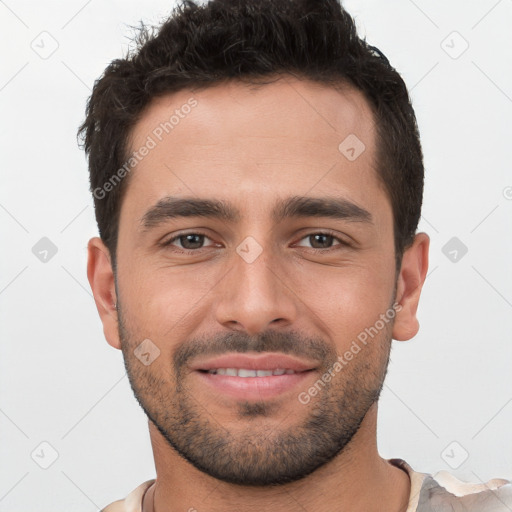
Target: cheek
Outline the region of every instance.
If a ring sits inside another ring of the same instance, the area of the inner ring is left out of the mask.
[[[174,268],[162,266],[150,267],[142,262],[138,264],[134,261],[128,264],[118,273],[119,283],[119,291],[125,313],[129,318],[131,326],[141,335],[159,340],[180,339],[180,335],[189,336],[191,325],[198,326],[197,314],[208,301],[209,294],[215,294],[215,285],[223,275],[219,269],[212,266],[207,269],[194,266]]]
[[[306,307],[305,314],[309,316],[314,323],[332,339],[338,340],[342,344],[348,344],[362,332],[366,329],[374,325],[381,315],[387,312],[391,304],[394,283],[393,279],[394,271],[389,265],[375,265],[351,265],[345,268],[335,268],[319,267],[315,272],[310,268],[304,269],[294,277],[296,294]]]

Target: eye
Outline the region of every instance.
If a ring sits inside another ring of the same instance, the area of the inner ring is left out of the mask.
[[[162,246],[175,246],[186,251],[192,251],[202,249],[204,245],[205,240],[210,240],[205,234],[199,233],[193,232],[195,233],[185,233],[179,234],[163,242]]]
[[[347,246],[348,244],[343,240],[330,232],[319,232],[310,234],[300,240],[307,240],[311,245],[312,249],[329,249],[333,247],[333,242],[335,241],[339,242],[335,245],[340,245]],[[297,246],[305,246],[301,243],[298,243]]]

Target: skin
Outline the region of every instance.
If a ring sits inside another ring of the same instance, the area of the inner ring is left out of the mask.
[[[255,89],[235,81],[196,91],[182,91],[154,100],[131,132],[131,149],[140,148],[154,129],[192,96],[199,103],[132,171],[121,207],[116,278],[113,273],[109,251],[98,237],[88,244],[88,276],[109,345],[122,350],[133,391],[147,415],[158,480],[146,494],[142,510],[159,512],[185,510],[229,512],[318,510],[406,511],[411,486],[407,474],[379,456],[376,441],[377,399],[386,372],[391,340],[410,340],[420,328],[415,314],[428,266],[429,236],[418,233],[405,253],[396,276],[391,203],[376,173],[374,120],[369,105],[359,92],[347,86],[339,90],[289,76]],[[214,350],[220,355],[229,341],[231,351],[254,353],[267,348],[317,362],[317,367],[299,388],[270,399],[246,401],[213,393],[189,366]],[[270,214],[277,200],[292,196],[341,197],[371,213],[371,222],[323,217],[286,218],[277,223]],[[222,199],[241,213],[236,222],[200,217],[169,219],[144,231],[141,220],[150,207],[165,197]],[[307,405],[297,399],[298,392],[308,390],[350,347],[359,334],[371,326],[395,303],[400,305],[392,321],[385,326]],[[158,245],[183,231],[207,235],[195,253],[181,254],[183,238],[165,247]],[[349,134],[356,134],[367,148],[355,161],[349,161],[337,148]],[[159,348],[161,354],[147,367],[136,358],[133,351],[146,338]],[[249,264],[235,249],[250,235],[263,251]],[[330,229],[336,238],[318,239],[311,235]]]

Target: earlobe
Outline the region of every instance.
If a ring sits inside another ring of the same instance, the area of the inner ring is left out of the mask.
[[[88,254],[87,275],[91,287],[98,312],[103,325],[103,331],[108,343],[115,348],[121,349],[121,345],[119,337],[117,312],[116,305],[117,301],[114,275],[111,263],[110,253],[108,249],[100,238],[95,237],[89,240],[88,247]]]
[[[396,302],[401,306],[396,316],[392,335],[393,339],[400,341],[405,341],[410,339],[416,335],[419,329],[419,324],[416,315],[421,292],[426,276],[428,268],[428,255],[430,239],[426,233],[420,233],[416,235],[412,244],[404,253],[397,284]]]

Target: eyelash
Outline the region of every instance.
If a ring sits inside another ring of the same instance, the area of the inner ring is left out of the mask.
[[[340,247],[348,247],[351,245],[336,235],[333,231],[326,230],[324,231],[312,232],[302,237],[298,242],[315,235],[331,236],[336,241],[340,244],[324,249],[318,248],[305,248],[312,252],[319,252],[326,253],[335,250]],[[203,236],[208,239],[210,239],[207,234],[200,231],[188,232],[180,233],[160,244],[163,247],[167,247],[172,246],[173,243],[180,238],[189,235],[196,235]],[[197,253],[208,247],[203,247],[196,249],[187,249],[176,247],[175,248],[179,253],[190,254]]]
[[[165,241],[161,245],[164,247],[168,247],[172,245],[172,243],[182,237],[189,235],[196,235],[203,236],[209,239],[207,234],[200,231],[194,231],[190,232],[179,233],[173,237]],[[198,249],[187,249],[176,247],[177,252],[186,253],[197,253],[203,249],[205,249],[205,246]]]
[[[320,248],[306,247],[300,246],[315,254],[320,253],[329,253],[340,249],[345,248],[350,246],[350,244],[338,236],[337,237],[335,232],[328,230],[322,231],[317,231],[309,233],[299,239],[299,242],[312,236],[317,235],[329,236],[333,238],[333,240],[338,242],[338,244],[324,249]]]

